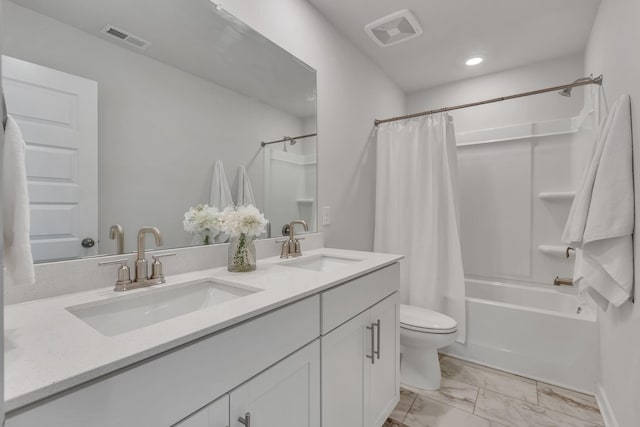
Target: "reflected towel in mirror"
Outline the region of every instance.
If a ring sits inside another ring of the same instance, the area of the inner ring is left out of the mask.
[[[237,173],[238,188],[237,190],[236,205],[251,205],[255,206],[256,204],[251,183],[248,176],[245,166],[239,166]]]
[[[233,206],[233,201],[230,189],[223,165],[222,161],[219,160],[215,162],[211,185],[209,206],[214,206],[221,211],[225,209],[228,206]],[[219,233],[214,233],[213,238],[214,242],[219,243],[225,242],[229,238],[225,234],[217,232]]]

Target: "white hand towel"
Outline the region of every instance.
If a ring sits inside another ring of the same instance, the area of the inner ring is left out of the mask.
[[[219,159],[215,164],[212,179],[210,195],[210,206],[214,206],[221,211],[227,207],[233,205],[233,201],[230,189],[223,165]],[[211,233],[215,243],[220,243],[225,242],[228,238],[227,234],[219,233]]]
[[[35,283],[35,276],[30,241],[30,215],[28,189],[25,160],[25,144],[20,129],[13,118],[9,115],[6,126],[3,153],[3,166],[2,170],[3,186],[3,198],[2,202],[4,249],[4,264],[9,275],[15,284],[22,285],[29,285]]]
[[[634,228],[634,200],[632,158],[631,110],[629,96],[625,95],[618,100],[611,111],[597,141],[593,156],[581,187],[577,193],[563,237],[564,241],[581,249],[574,270],[574,282],[577,283],[581,292],[587,291],[593,295],[595,290],[600,296],[593,299],[604,309],[603,298],[615,306],[621,306],[631,295],[633,284],[633,252],[632,235]]]
[[[251,183],[245,167],[240,165],[237,172],[238,183],[237,196],[236,201],[237,205],[246,205],[250,204],[254,206],[256,205]]]
[[[230,189],[224,169],[222,162],[219,159],[215,164],[212,179],[210,195],[210,206],[214,206],[221,210],[225,209],[228,206],[233,205],[233,201]]]

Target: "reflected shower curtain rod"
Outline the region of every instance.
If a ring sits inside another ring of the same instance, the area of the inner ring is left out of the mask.
[[[281,139],[267,142],[261,141],[261,146],[263,147],[267,145],[283,142],[290,141],[294,141],[300,139],[308,138],[310,137],[317,136],[317,133],[311,133],[313,134],[308,134],[299,136],[291,137],[285,136]]]
[[[498,102],[534,95],[550,92],[559,91],[576,87],[594,84],[602,86],[603,80],[603,76],[601,75],[593,79],[592,76],[579,79],[572,83],[553,87],[506,96],[482,101],[432,110],[379,120],[379,119],[374,120],[374,126],[378,126],[379,124],[403,120],[418,117],[455,110]]]

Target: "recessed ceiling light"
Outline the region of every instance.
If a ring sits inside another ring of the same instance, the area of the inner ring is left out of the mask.
[[[473,66],[478,65],[484,61],[484,58],[480,57],[472,57],[468,59],[467,59],[465,63],[468,66]]]

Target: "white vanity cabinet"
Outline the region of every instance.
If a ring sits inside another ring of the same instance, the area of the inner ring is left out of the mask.
[[[209,405],[174,425],[173,427],[229,427],[229,395],[225,395]]]
[[[288,427],[320,427],[320,349],[319,340],[317,340],[256,376],[221,398],[175,425],[174,427],[214,427],[243,426],[242,418],[245,422],[249,417],[251,427],[269,426]]]
[[[268,372],[283,372],[293,360],[299,362],[299,352],[305,356],[315,348],[317,360],[320,347],[311,345],[319,339],[320,298],[316,295],[253,318],[214,335],[206,337],[161,355],[57,395],[27,408],[9,413],[6,422],[6,427],[32,427],[39,426],[74,427],[121,427],[125,426],[156,427],[168,427],[184,420],[188,427],[200,426],[199,421],[209,417],[198,412],[220,397],[229,394],[230,402],[234,402],[232,391],[242,384],[250,384]],[[275,391],[281,379],[275,378],[272,385]],[[231,418],[231,426],[242,426]],[[264,391],[270,386],[261,382]],[[291,395],[282,395],[283,401]],[[193,420],[189,419],[189,414],[193,414]]]
[[[400,276],[399,264],[395,263],[366,274],[356,272],[349,276],[329,282],[320,290],[272,310],[249,315],[223,329],[205,336],[192,335],[143,360],[118,359],[116,369],[101,376],[94,376],[8,412],[5,427],[63,426],[68,427],[114,427],[129,426],[170,427],[295,427],[381,427],[399,400],[399,313],[398,292]],[[158,333],[163,325],[150,326],[146,333]],[[117,337],[104,337],[116,346],[122,341]],[[246,422],[246,414],[250,414],[250,424]]]
[[[230,393],[230,401],[231,427],[242,427],[239,417],[245,418],[249,414],[251,427],[320,427],[320,344],[317,340],[242,385]]]
[[[399,266],[396,264],[351,282],[322,294],[323,307],[322,365],[322,422],[324,427],[381,427],[399,400],[399,301],[398,296]],[[354,317],[340,324],[349,314],[348,306],[354,307],[368,307]]]

